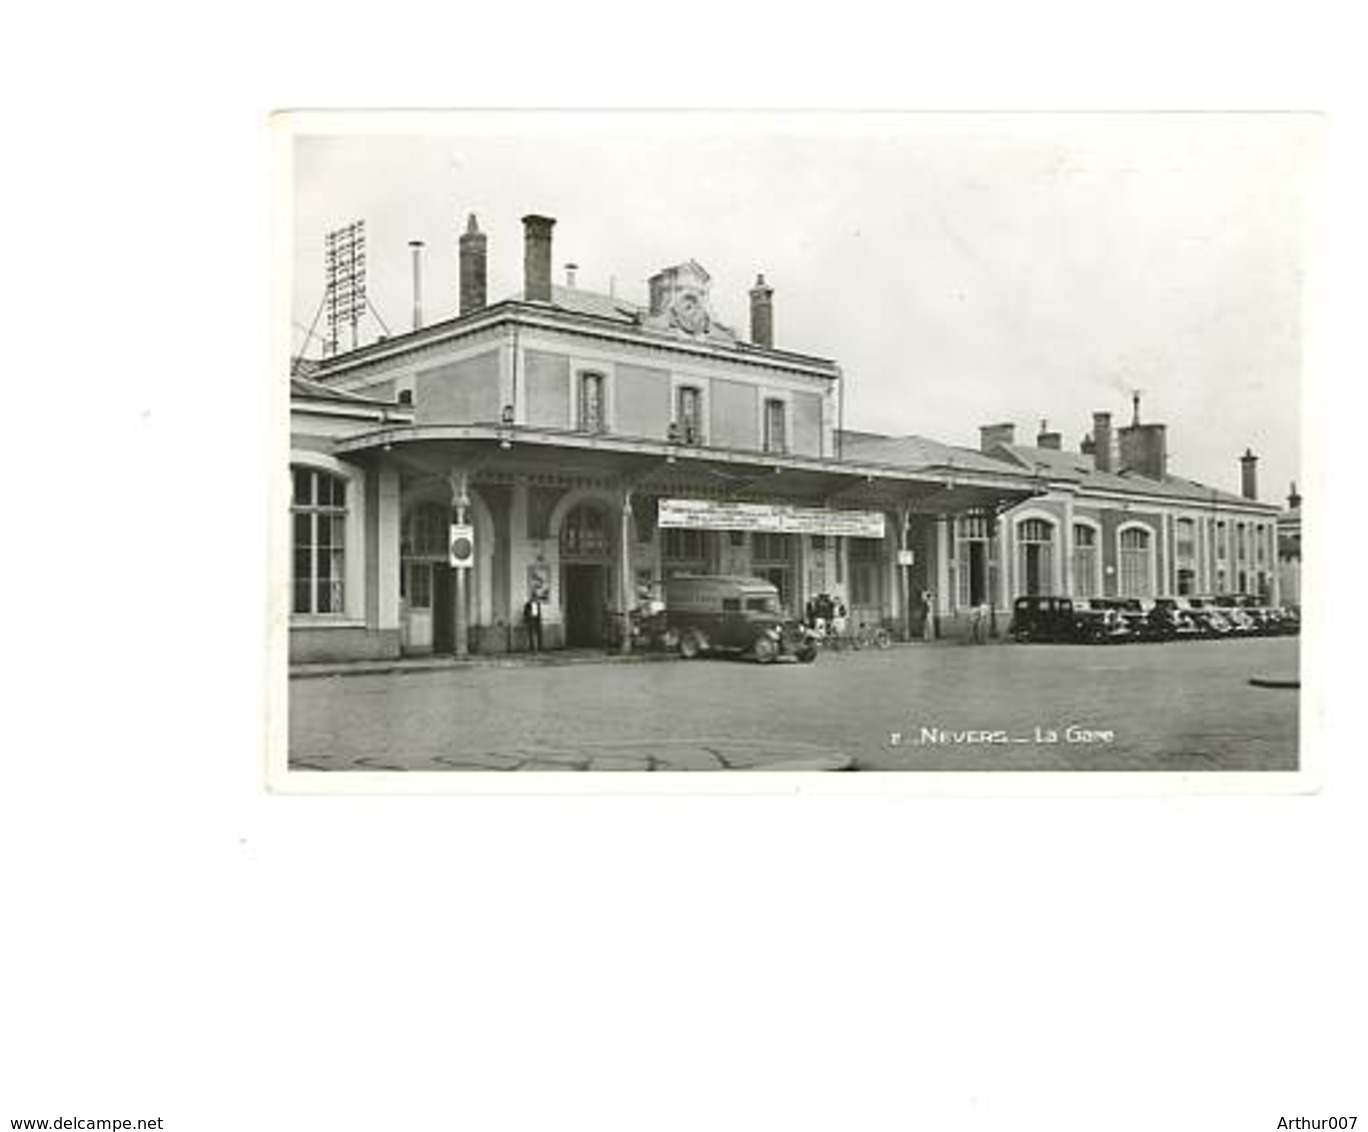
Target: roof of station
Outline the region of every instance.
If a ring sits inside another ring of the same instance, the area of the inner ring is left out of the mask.
[[[1012,462],[1027,470],[1035,470],[1057,479],[1072,480],[1085,489],[1157,496],[1169,501],[1175,500],[1208,505],[1219,503],[1246,506],[1273,506],[1179,476],[1168,474],[1160,481],[1126,469],[1114,473],[1096,470],[1093,454],[1012,444],[995,446],[992,450],[1000,460]]]

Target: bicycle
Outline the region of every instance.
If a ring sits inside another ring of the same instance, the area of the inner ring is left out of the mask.
[[[881,625],[870,625],[863,622],[857,631],[850,639],[856,649],[871,647],[881,650],[889,648],[892,642],[891,636],[886,628]]]

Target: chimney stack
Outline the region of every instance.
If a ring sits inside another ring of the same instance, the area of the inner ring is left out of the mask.
[[[412,251],[413,291],[413,330],[421,329],[423,324],[422,305],[422,250],[424,246],[424,242],[420,240],[410,240],[409,245]]]
[[[487,301],[487,237],[479,230],[475,214],[470,213],[466,230],[459,240],[459,282],[460,314],[464,315],[483,308]]]
[[[1062,435],[1056,431],[1048,431],[1048,420],[1042,419],[1040,423],[1040,430],[1036,439],[1036,446],[1041,449],[1062,450]]]
[[[1240,458],[1241,466],[1241,492],[1244,498],[1251,500],[1257,500],[1257,458],[1248,447],[1246,453]]]
[[[1158,481],[1163,481],[1167,475],[1166,426],[1158,423],[1140,424],[1138,411],[1139,395],[1135,394],[1134,402],[1135,408],[1134,421],[1131,425],[1119,430],[1119,443],[1122,469]]]
[[[574,289],[576,285],[576,275],[579,265],[572,262],[565,265],[566,277],[566,284],[567,288]]]
[[[980,451],[986,454],[999,445],[1014,445],[1014,435],[1015,427],[1013,423],[1000,423],[990,425],[980,426]]]
[[[1111,416],[1109,412],[1096,411],[1093,415],[1094,429],[1093,427],[1094,462],[1096,470],[1100,472],[1113,472],[1112,447]]]
[[[1297,510],[1301,507],[1302,496],[1298,493],[1295,482],[1291,482],[1290,489],[1287,499],[1289,510]]]
[[[552,302],[552,229],[555,223],[554,219],[533,214],[522,217],[525,233],[524,278],[524,297],[526,301],[543,302]]]
[[[758,274],[755,285],[750,291],[750,322],[752,343],[765,348],[772,349],[774,344],[773,323],[773,288],[766,284],[763,274]]]

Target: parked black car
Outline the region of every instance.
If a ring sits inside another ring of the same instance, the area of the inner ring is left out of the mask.
[[[1127,633],[1120,614],[1116,609],[1100,607],[1094,599],[1074,599],[1062,597],[1031,595],[1015,599],[1009,633],[1017,642],[1050,642],[1105,643],[1124,639]]]
[[[1203,630],[1186,598],[1180,597],[1162,597],[1140,603],[1146,608],[1151,637],[1162,640],[1193,638],[1202,635]]]

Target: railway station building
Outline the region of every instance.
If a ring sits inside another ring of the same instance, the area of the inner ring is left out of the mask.
[[[455,317],[294,368],[290,402],[290,660],[379,659],[409,654],[517,651],[527,647],[521,613],[530,596],[541,599],[546,647],[595,648],[620,640],[627,612],[674,573],[729,573],[767,577],[794,613],[822,591],[843,598],[855,623],[884,623],[900,635],[921,636],[928,616],[941,636],[966,632],[971,608],[986,608],[1002,630],[1014,595],[1041,592],[1092,595],[1276,591],[1276,510],[1254,499],[1252,453],[1247,456],[1245,494],[1234,496],[1172,476],[1165,465],[1163,425],[1132,424],[1112,437],[1108,415],[1098,413],[1089,441],[1071,454],[1044,427],[1033,446],[1017,445],[1012,425],[987,426],[978,445],[961,447],[918,436],[889,437],[842,427],[842,370],[834,359],[788,351],[775,343],[775,293],[760,274],[749,294],[749,326],[744,334],[714,317],[709,272],[691,259],[657,272],[642,303],[552,282],[553,219],[524,216],[524,289],[509,299],[487,302],[486,239],[472,216],[459,240],[459,312]]]

